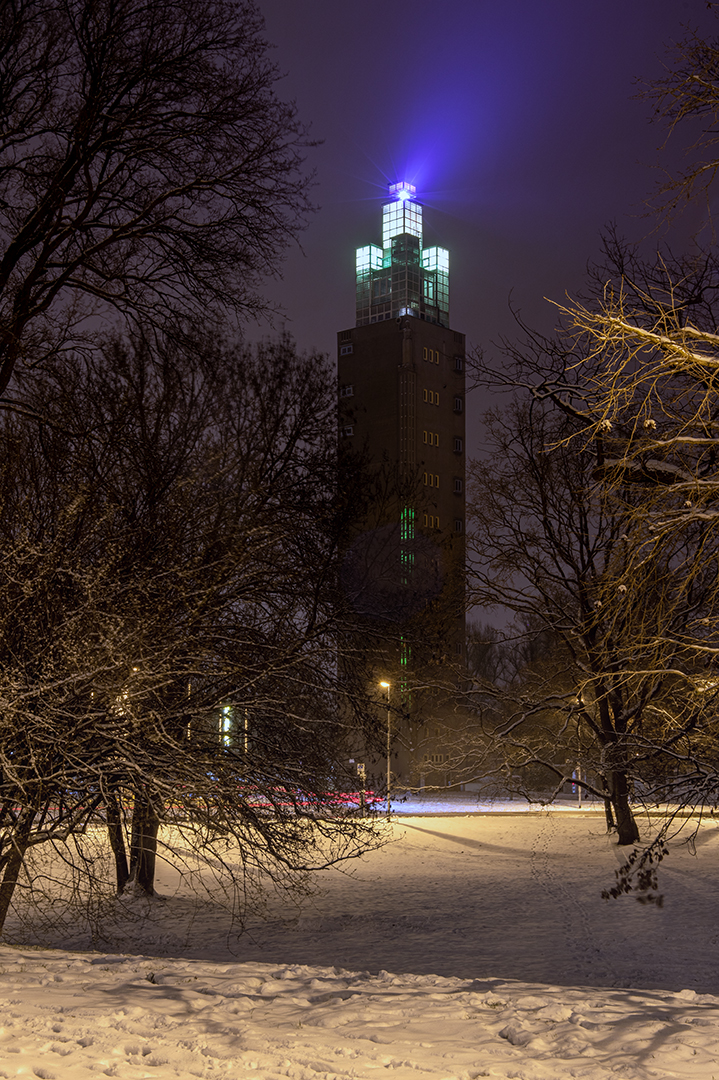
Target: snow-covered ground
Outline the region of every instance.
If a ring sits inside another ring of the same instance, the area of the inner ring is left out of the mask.
[[[523,1080],[671,1078],[719,1080],[719,969],[719,929],[716,898],[719,873],[719,829],[713,820],[701,826],[694,853],[675,842],[662,870],[663,907],[639,904],[632,896],[605,903],[599,894],[612,880],[621,856],[605,837],[601,813],[545,813],[399,818],[390,825],[394,841],[345,870],[323,873],[320,892],[300,907],[272,903],[263,922],[257,920],[238,938],[222,904],[196,904],[184,881],[169,866],[161,870],[159,886],[168,899],[152,903],[142,924],[120,919],[103,925],[104,941],[79,924],[47,925],[32,948],[22,943],[0,947],[0,979],[4,1004],[0,1032],[0,1075],[79,1080],[86,1077],[184,1077],[325,1080],[332,1078],[519,1078]],[[15,924],[17,940],[27,931]]]

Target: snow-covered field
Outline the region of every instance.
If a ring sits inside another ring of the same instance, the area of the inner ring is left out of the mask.
[[[718,826],[712,820],[701,827],[694,855],[679,843],[673,844],[660,879],[664,907],[638,904],[632,896],[608,903],[599,897],[621,859],[604,834],[603,815],[587,812],[460,816],[400,818],[391,824],[394,842],[345,870],[322,874],[322,892],[298,908],[276,904],[239,939],[221,903],[198,906],[169,866],[160,871],[159,887],[168,898],[151,904],[145,921],[105,926],[106,939],[98,951],[70,952],[92,945],[84,926],[48,927],[38,945],[62,945],[64,952],[19,944],[0,947],[4,1007],[0,1030],[0,1075],[80,1080],[85,1077],[184,1077],[325,1080],[332,1078],[522,1078],[526,1080],[667,1078],[719,1080],[719,1019]]]

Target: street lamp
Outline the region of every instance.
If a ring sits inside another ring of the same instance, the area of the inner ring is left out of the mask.
[[[389,819],[391,812],[390,792],[391,770],[391,723],[390,700],[390,682],[383,681],[378,684],[387,690],[387,736],[386,759],[386,771],[387,775],[386,779],[387,789],[387,816]]]

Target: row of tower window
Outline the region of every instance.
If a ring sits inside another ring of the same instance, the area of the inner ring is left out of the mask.
[[[392,273],[362,280],[357,283],[356,294],[359,305],[366,306],[370,302],[374,304],[393,294],[400,294],[400,299],[407,297],[417,302],[421,285],[424,300],[433,305],[439,301],[440,305],[447,308],[449,304],[449,290],[443,281],[438,282],[435,275],[426,271],[422,281],[416,272],[413,272],[403,263],[392,268]]]
[[[423,443],[430,446],[439,447],[440,443],[440,437],[439,433],[425,430],[423,432]],[[460,437],[454,437],[453,444],[454,453],[461,454],[463,451],[463,439]]]
[[[438,515],[425,514],[423,516],[423,526],[426,528],[440,530],[440,519]],[[456,518],[454,521],[454,532],[457,534],[461,534],[464,530],[463,526],[464,524],[462,519]]]
[[[429,390],[425,388],[423,391],[423,401],[438,407],[440,403],[440,395],[438,391]],[[343,398],[354,396],[354,389],[353,384],[347,384],[340,387],[340,397]],[[454,411],[460,414],[463,410],[463,400],[461,396],[454,396]]]
[[[439,447],[439,434],[431,432],[423,431],[423,443]],[[463,439],[455,436],[454,441],[454,453],[459,454],[463,453]],[[343,436],[348,437],[354,435],[354,425],[344,425],[341,430]]]
[[[439,488],[440,484],[440,478],[438,474],[424,472],[424,485],[435,488]],[[455,476],[453,483],[453,489],[455,494],[461,494],[463,490],[463,482],[461,478]]]
[[[425,347],[423,349],[423,360],[439,365],[441,354],[438,350]],[[454,360],[454,369],[457,373],[463,371],[464,363],[463,356],[455,355]],[[340,346],[340,356],[352,355],[353,351],[353,344],[345,344]],[[389,317],[390,313],[386,312],[386,317]]]
[[[438,350],[427,347],[423,347],[423,360],[432,363],[439,365],[442,353]],[[460,374],[464,368],[464,358],[460,355],[454,355],[454,370]]]
[[[440,402],[440,395],[438,391],[427,390],[426,387],[423,391],[423,401],[432,405],[439,406]],[[454,397],[454,412],[459,414],[463,412],[463,398],[458,395]]]

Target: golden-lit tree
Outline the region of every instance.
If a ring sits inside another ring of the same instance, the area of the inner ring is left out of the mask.
[[[515,404],[487,416],[489,454],[472,466],[470,556],[472,598],[478,606],[511,612],[514,624],[505,637],[521,642],[541,641],[543,654],[517,665],[516,675],[495,685],[479,680],[471,693],[496,701],[496,717],[488,713],[494,743],[504,746],[511,772],[541,764],[562,786],[580,762],[586,788],[608,801],[621,844],[631,844],[639,837],[628,800],[632,794],[653,798],[683,791],[692,784],[716,785],[716,770],[707,766],[716,737],[711,678],[704,661],[692,647],[694,628],[711,620],[719,562],[714,546],[706,544],[702,521],[680,532],[658,530],[635,471],[609,457],[607,426],[591,425],[585,367],[576,366],[581,354],[559,341],[535,339],[514,347],[500,378],[518,394]],[[498,377],[487,369],[483,376],[491,381]]]

